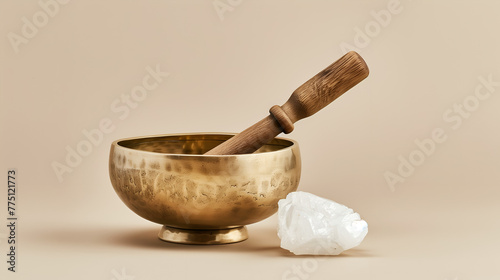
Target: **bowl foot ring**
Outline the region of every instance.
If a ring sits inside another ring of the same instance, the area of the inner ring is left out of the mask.
[[[200,244],[205,245],[226,244],[240,242],[246,240],[248,236],[247,228],[244,226],[225,229],[202,230],[192,229],[185,229],[163,226],[158,235],[159,239],[169,242],[185,244]]]

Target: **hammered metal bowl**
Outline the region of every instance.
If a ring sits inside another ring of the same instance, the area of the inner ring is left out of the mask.
[[[109,171],[112,184],[117,194],[126,205],[139,216],[163,226],[159,234],[160,239],[172,242],[194,244],[222,244],[242,241],[248,238],[246,225],[260,221],[274,214],[278,210],[277,202],[291,192],[296,190],[300,179],[301,159],[297,142],[288,139],[276,138],[253,154],[229,155],[202,155],[206,152],[235,134],[218,134],[202,133],[198,134],[176,134],[131,138],[118,140],[112,143],[109,164]]]

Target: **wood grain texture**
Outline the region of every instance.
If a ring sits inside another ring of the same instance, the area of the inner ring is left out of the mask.
[[[301,119],[311,116],[329,104],[364,79],[369,75],[369,69],[362,57],[352,50],[310,79],[294,91],[288,100],[281,106],[273,106],[270,110],[270,115],[252,126],[206,153],[206,155],[216,155],[233,154],[252,153],[282,132],[289,133],[294,129],[293,123]]]
[[[237,154],[252,153],[281,133],[282,131],[281,127],[274,117],[270,115],[260,121],[245,130],[222,143],[206,153],[204,155],[222,155]]]

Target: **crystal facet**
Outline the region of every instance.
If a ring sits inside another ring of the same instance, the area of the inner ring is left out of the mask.
[[[359,245],[367,234],[368,230],[368,226],[366,222],[360,218],[360,215],[349,208],[330,200],[305,192],[295,192],[289,193],[286,198],[279,201],[278,220],[279,218],[278,235],[281,240],[281,247],[288,250],[297,255],[337,255],[344,251]]]

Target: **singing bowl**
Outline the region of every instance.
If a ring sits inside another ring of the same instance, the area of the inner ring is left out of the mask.
[[[221,244],[238,242],[249,238],[245,225],[260,221],[274,214],[278,208],[278,201],[297,189],[301,171],[301,159],[298,145],[296,141],[277,137],[252,154],[229,155],[202,155],[206,152],[234,135],[222,133],[199,133],[197,134],[176,134],[140,137],[117,140],[111,146],[109,164],[110,179],[114,189],[120,198],[133,212],[150,221],[163,225],[158,236],[161,240],[189,244]]]

